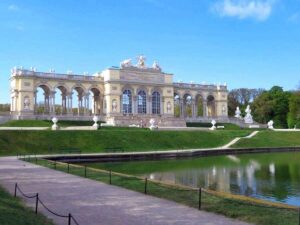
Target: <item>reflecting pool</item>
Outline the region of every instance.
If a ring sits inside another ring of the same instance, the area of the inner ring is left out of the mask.
[[[208,189],[245,195],[268,200],[286,203],[292,205],[300,206],[300,152],[290,152],[286,153],[277,153],[255,154],[219,156],[185,159],[150,161],[138,161],[111,163],[96,163],[90,164],[90,166],[130,174],[141,175],[152,179],[191,186],[192,187],[203,187]]]

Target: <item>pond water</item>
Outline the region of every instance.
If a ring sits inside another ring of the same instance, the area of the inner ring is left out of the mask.
[[[202,187],[209,189],[255,197],[267,200],[286,203],[291,205],[300,206],[300,152],[290,152],[286,153],[275,153],[257,154],[237,155],[219,156],[185,159],[150,161],[139,161],[108,163],[94,163],[89,166],[130,174],[141,175],[152,179],[191,186],[192,187]]]

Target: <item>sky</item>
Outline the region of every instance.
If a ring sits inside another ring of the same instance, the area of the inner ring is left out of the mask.
[[[68,70],[72,70],[76,74],[82,74],[88,72],[92,74],[112,66],[118,66],[122,60],[130,58],[135,61],[138,55],[143,54],[147,57],[146,65],[151,66],[154,60],[158,61],[164,72],[173,73],[175,81],[203,83],[227,83],[229,89],[245,87],[250,88],[263,88],[268,89],[275,85],[281,86],[286,90],[295,89],[300,80],[300,0],[75,0],[51,0],[47,1],[31,0],[0,0],[0,103],[9,103],[9,85],[10,69],[16,66],[27,68],[34,67],[39,71],[47,71],[51,68],[60,73],[64,73]]]

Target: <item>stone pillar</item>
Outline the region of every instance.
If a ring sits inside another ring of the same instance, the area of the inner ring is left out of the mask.
[[[183,99],[180,98],[179,100],[180,108],[180,117],[183,118],[184,118],[184,106]]]
[[[207,101],[205,100],[203,100],[203,117],[207,117]]]
[[[147,114],[152,114],[152,96],[148,96],[147,99],[147,105],[148,109],[147,110]]]
[[[160,104],[160,114],[163,115],[164,113],[164,105],[165,101],[164,97],[161,97]]]
[[[68,102],[67,111],[68,114],[73,114],[72,107],[72,93],[70,93],[67,97]]]
[[[133,114],[137,114],[137,110],[138,112],[137,107],[137,96],[135,95],[136,96],[132,96],[132,112]]]
[[[195,105],[195,101],[193,98],[191,101],[191,108],[192,114],[192,118],[196,118],[195,107],[196,109]]]

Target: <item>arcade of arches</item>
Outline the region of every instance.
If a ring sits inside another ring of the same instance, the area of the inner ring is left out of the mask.
[[[143,121],[147,124],[151,118],[156,118],[159,122],[161,126],[184,126],[185,120],[189,119],[218,118],[227,118],[227,95],[228,93],[226,85],[206,85],[182,83],[174,83],[172,74],[162,72],[160,68],[156,67],[151,68],[128,65],[122,65],[121,68],[111,68],[95,74],[91,76],[68,74],[59,74],[52,72],[37,72],[33,70],[18,69],[16,68],[12,70],[10,79],[11,91],[11,113],[15,119],[49,119],[55,115],[64,119],[91,120],[91,116],[96,115],[100,116],[103,121],[117,125],[126,125],[139,123]]]

